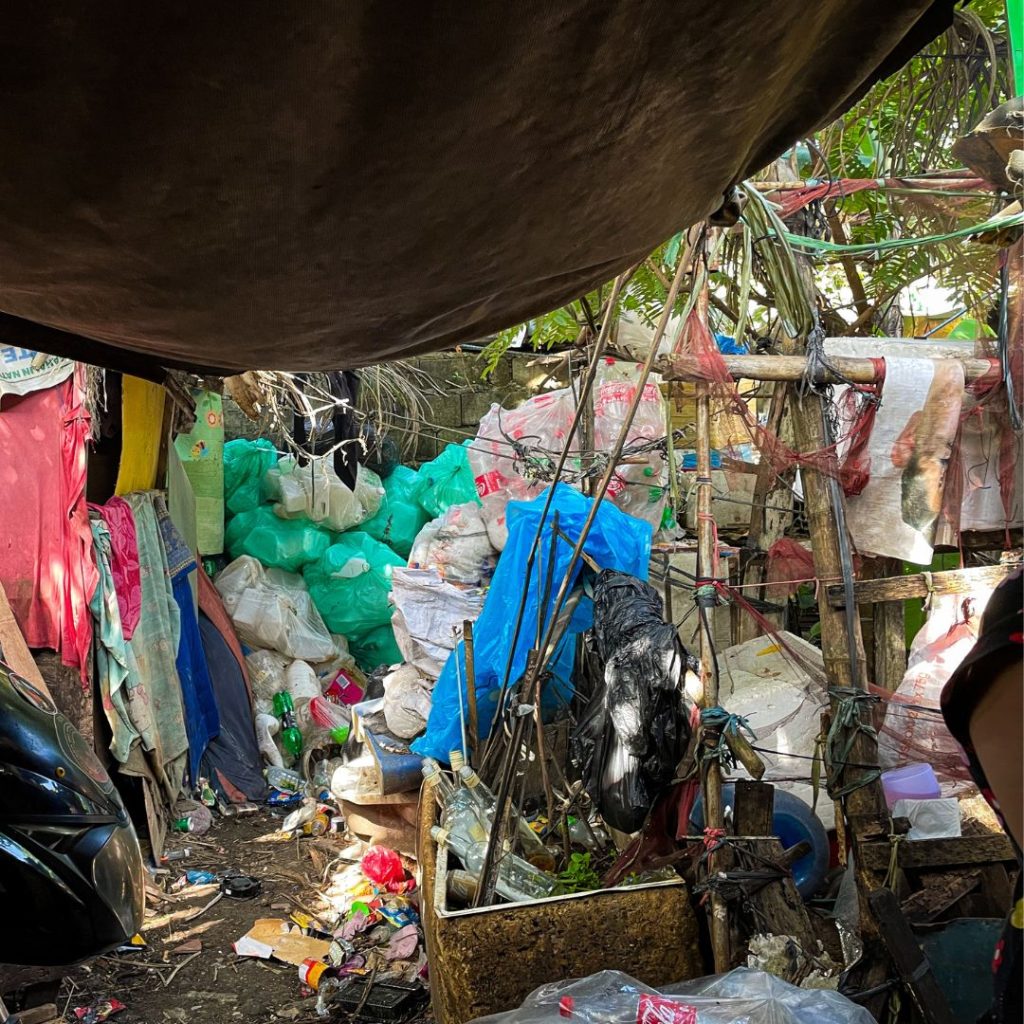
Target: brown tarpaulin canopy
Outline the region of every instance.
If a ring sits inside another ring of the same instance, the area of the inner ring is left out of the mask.
[[[166,365],[227,372],[249,368],[317,369],[351,367],[466,341],[554,307],[630,265],[666,237],[716,210],[724,189],[767,163],[802,135],[834,118],[881,76],[890,73],[950,23],[952,0],[737,0],[529,0],[475,3],[294,0],[159,5],[114,0],[100,5],[56,2],[6,5],[0,15],[0,341],[153,375]]]

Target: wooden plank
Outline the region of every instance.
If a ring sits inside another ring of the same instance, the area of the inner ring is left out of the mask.
[[[1005,862],[1015,862],[1016,858],[1012,845],[1006,835],[997,834],[986,836],[977,836],[900,842],[896,861],[902,869],[934,869]],[[859,854],[864,867],[871,871],[884,872],[888,869],[891,846],[887,843],[862,844]]]
[[[17,674],[25,679],[42,692],[53,702],[53,697],[31,653],[18,625],[3,588],[0,586],[0,652],[6,664]]]
[[[904,606],[902,602],[880,602],[873,605],[874,669],[874,683],[890,691],[896,690],[901,683],[907,667],[907,648],[904,615]],[[874,562],[880,576],[893,576],[899,572],[900,564],[897,559],[881,558]]]
[[[759,381],[780,381],[797,382],[804,378],[807,366],[806,356],[800,355],[722,355],[725,365],[732,378]],[[823,366],[814,376],[814,383],[875,383],[878,377],[872,359],[829,356],[827,368]],[[674,355],[657,360],[655,370],[661,373],[665,380],[700,381],[706,378],[706,373],[701,370],[697,356]],[[963,364],[966,382],[971,383],[992,372],[993,364],[987,359],[963,358],[951,355]],[[879,352],[884,350],[884,339],[873,339],[880,344]]]
[[[1012,563],[930,573],[919,573],[911,575],[859,580],[854,582],[854,594],[858,604],[872,604],[880,602],[899,601],[927,596],[930,591],[938,594],[969,593],[981,586],[995,587],[1004,579],[1020,569],[1023,563],[1018,561]],[[839,584],[832,584],[827,587],[828,600],[831,607],[839,609],[845,606],[843,587]]]
[[[981,869],[967,871],[935,873],[926,875],[921,879],[925,886],[903,901],[901,905],[901,910],[911,924],[919,924],[933,921],[979,885],[981,877]]]
[[[890,890],[883,888],[869,894],[868,900],[883,940],[892,958],[899,976],[926,1024],[957,1024],[948,1001],[898,904],[896,897]]]

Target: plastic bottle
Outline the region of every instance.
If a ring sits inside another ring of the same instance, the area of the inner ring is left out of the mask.
[[[216,806],[217,800],[216,795],[209,782],[206,778],[200,777],[198,786],[201,802],[207,807],[212,808]]]
[[[544,871],[552,871],[555,866],[555,858],[545,845],[540,837],[520,814],[515,814],[516,830],[521,844],[524,857],[533,865]],[[494,794],[471,767],[463,765],[459,773],[465,789],[470,793],[474,802],[487,822],[489,827],[493,824],[495,799]]]
[[[274,711],[281,723],[280,737],[282,746],[293,759],[300,757],[302,752],[302,735],[296,724],[294,704],[291,694],[287,691],[280,691],[274,695],[273,702]]]
[[[281,767],[271,766],[266,770],[265,774],[269,785],[285,793],[294,793],[301,792],[305,787],[305,781],[299,772]]]
[[[555,878],[540,871],[521,858],[511,853],[505,853],[499,859],[497,869],[496,892],[510,901],[517,902],[550,896],[556,883]],[[483,868],[486,851],[486,841],[469,842],[463,837],[435,825],[431,830],[431,835],[438,844],[452,850],[462,861],[467,871],[479,879]]]

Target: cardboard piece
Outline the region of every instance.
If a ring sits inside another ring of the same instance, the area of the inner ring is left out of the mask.
[[[321,959],[327,955],[330,945],[328,941],[314,938],[303,934],[300,929],[282,919],[257,919],[246,934],[233,944],[236,955],[279,960],[297,967],[307,959]]]

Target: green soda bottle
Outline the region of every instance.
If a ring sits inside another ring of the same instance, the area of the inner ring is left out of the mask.
[[[280,741],[286,752],[296,759],[301,756],[303,746],[302,735],[297,726],[292,697],[287,691],[280,691],[274,695],[273,702],[274,711],[281,722]]]

